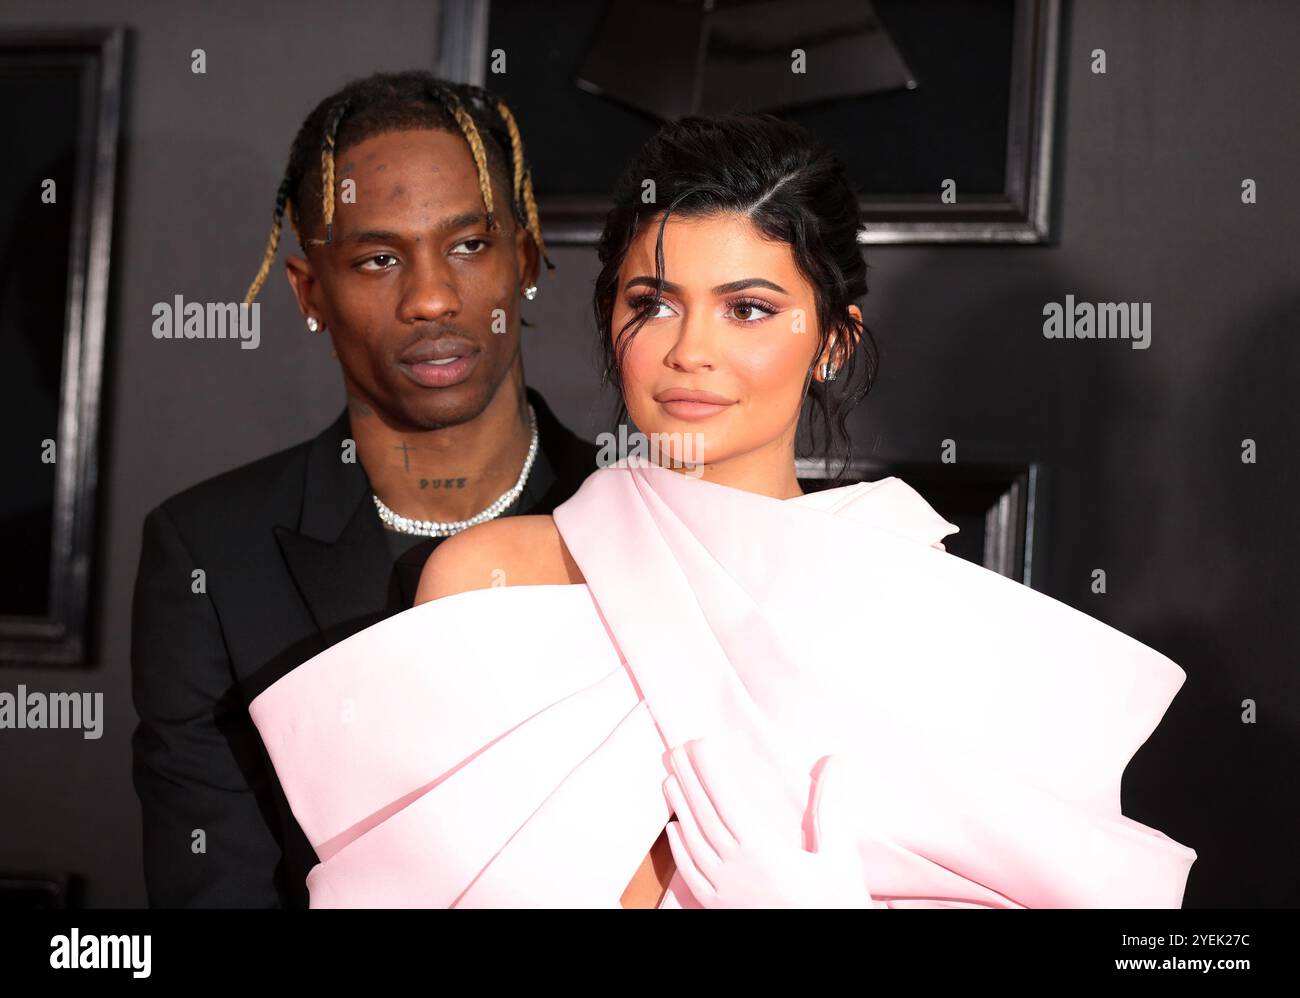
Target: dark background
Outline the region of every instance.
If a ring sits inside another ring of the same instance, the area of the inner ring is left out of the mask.
[[[919,193],[938,199],[941,179],[953,177],[962,196],[1003,193],[1014,0],[873,0],[871,7],[917,81],[917,90],[903,89],[782,108],[779,113],[823,137],[840,158],[856,191],[875,195],[916,195],[918,176],[925,182]],[[605,26],[607,5],[599,0],[516,0],[492,4],[488,49],[506,51],[508,72],[487,81],[507,101],[520,122],[547,121],[553,129],[546,144],[534,143],[530,158],[539,194],[577,195],[611,191],[622,169],[658,126],[655,117],[569,84],[582,72],[593,46],[605,40],[619,51],[600,80],[619,80],[619,71],[631,75],[624,49],[663,49],[665,43],[644,38],[645,24],[675,10],[681,14],[661,29],[690,39],[671,42],[672,54],[694,62],[699,16],[674,0],[651,1],[630,15],[636,23]],[[782,47],[778,62],[789,64],[788,51],[794,44],[816,46],[816,31]],[[808,72],[816,74],[819,49],[808,50]],[[844,129],[846,118],[859,124],[856,132]],[[688,78],[690,68],[674,66],[672,71]],[[847,7],[854,0],[818,0]],[[879,135],[882,141],[865,141],[866,135]],[[653,54],[640,56],[653,66]],[[797,22],[801,0],[795,0]]]
[[[1059,246],[868,247],[871,291],[863,310],[883,349],[882,380],[852,424],[861,457],[936,461],[943,438],[956,439],[960,461],[1042,461],[1051,469],[1044,590],[1170,655],[1189,675],[1163,722],[1126,771],[1124,813],[1197,850],[1186,906],[1296,906],[1300,891],[1294,771],[1300,739],[1296,596],[1297,420],[1289,383],[1300,368],[1296,338],[1300,299],[1295,230],[1300,214],[1300,143],[1296,136],[1300,6],[1283,0],[1082,0],[1066,7],[1058,174]],[[0,28],[119,23],[131,29],[101,447],[100,517],[87,670],[0,668],[0,689],[104,691],[105,737],[93,742],[72,731],[0,732],[0,871],[78,874],[87,906],[143,905],[138,805],[130,783],[129,607],[144,514],[167,494],[316,433],[342,408],[341,381],[327,341],[305,331],[278,264],[263,293],[261,348],[241,351],[237,341],[157,341],[149,333],[155,301],[241,299],[260,259],[288,146],[304,115],[322,97],[356,75],[436,64],[436,2],[155,2],[11,0],[0,14]],[[598,267],[589,248],[554,248],[557,271],[527,310],[526,371],[564,422],[590,437],[604,427],[611,401],[595,392],[589,295]],[[1126,341],[1047,341],[1041,334],[1044,303],[1076,300],[1152,302],[1152,348],[1134,351]],[[1240,463],[1242,438],[1258,441],[1259,464]],[[1241,204],[1240,182],[1257,180],[1259,204]],[[1108,74],[1089,72],[1092,49],[1106,49]],[[207,75],[192,75],[190,51],[206,49]],[[1093,569],[1107,570],[1109,593],[1090,593]],[[1258,702],[1258,724],[1241,723],[1242,700]],[[520,116],[527,145],[546,143]]]
[[[0,355],[5,359],[0,384],[9,425],[0,439],[0,467],[24,470],[8,477],[0,494],[0,549],[6,562],[0,574],[0,605],[6,614],[42,617],[50,613],[50,549],[57,464],[31,460],[41,441],[58,438],[63,338],[49,333],[64,329],[69,268],[66,264],[73,226],[73,206],[76,200],[75,149],[82,125],[81,98],[86,70],[72,58],[53,63],[47,54],[21,57],[7,54],[0,62],[0,101],[6,131],[25,140],[21,155],[0,155],[0,320]],[[54,181],[56,200],[49,204],[40,199],[45,179]]]

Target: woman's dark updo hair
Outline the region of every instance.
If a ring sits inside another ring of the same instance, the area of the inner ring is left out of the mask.
[[[663,230],[669,216],[698,217],[729,213],[742,215],[768,237],[790,245],[799,270],[815,291],[819,345],[805,378],[804,399],[821,412],[822,448],[812,433],[813,453],[821,452],[829,475],[832,436],[844,451],[835,481],[841,480],[852,452],[845,417],[870,390],[877,374],[878,352],[870,330],[863,326],[861,340],[854,349],[854,322],[847,307],[867,294],[867,264],[857,239],[861,224],[857,199],[846,178],[842,165],[828,147],[798,125],[767,114],[729,113],[689,117],[664,126],[645,144],[619,180],[597,249],[603,267],[595,285],[594,308],[603,362],[602,380],[623,391],[621,368],[627,347],[663,295]],[[642,225],[660,215],[655,253],[657,286],[650,302],[624,325],[614,342],[611,331],[620,268]],[[832,336],[838,335],[835,381],[813,381],[814,367]],[[654,201],[643,203],[644,182],[653,181]],[[627,420],[626,404],[620,401],[616,424]]]

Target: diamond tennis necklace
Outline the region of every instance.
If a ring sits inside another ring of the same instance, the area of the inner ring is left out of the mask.
[[[529,415],[531,427],[531,439],[528,452],[518,479],[512,488],[503,494],[480,513],[466,520],[446,522],[412,519],[397,514],[382,502],[376,494],[372,495],[380,520],[387,526],[400,533],[422,536],[446,537],[460,532],[470,527],[497,517],[519,499],[535,459],[539,444],[539,437],[536,417],[533,407],[529,403]]]

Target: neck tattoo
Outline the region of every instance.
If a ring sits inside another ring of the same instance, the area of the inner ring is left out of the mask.
[[[468,519],[446,522],[408,518],[396,513],[383,503],[377,495],[372,495],[379,517],[386,527],[401,533],[419,536],[447,537],[460,532],[470,527],[497,517],[516,502],[521,494],[535,460],[539,443],[539,437],[536,416],[533,407],[529,404],[529,415],[531,430],[530,446],[519,476],[514,485],[478,514]]]

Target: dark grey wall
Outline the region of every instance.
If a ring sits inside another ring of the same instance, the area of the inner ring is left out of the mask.
[[[1060,173],[1061,238],[1058,247],[869,248],[872,290],[863,309],[883,348],[882,380],[854,424],[861,453],[933,461],[944,438],[956,439],[960,460],[1037,458],[1052,469],[1046,590],[1171,655],[1189,675],[1164,722],[1127,771],[1124,811],[1198,850],[1187,905],[1294,905],[1300,900],[1296,794],[1283,777],[1300,744],[1300,684],[1296,677],[1296,411],[1285,389],[1300,365],[1295,336],[1300,294],[1293,227],[1300,214],[1295,38],[1300,37],[1300,6],[1279,0],[1158,2],[1083,0],[1069,12]],[[130,785],[129,608],[143,514],[163,497],[195,481],[316,433],[342,405],[341,383],[327,344],[304,331],[278,267],[263,294],[262,348],[245,352],[229,341],[154,341],[149,308],[179,293],[195,300],[238,300],[257,266],[287,145],[308,108],[348,78],[375,70],[434,65],[437,5],[431,2],[189,4],[76,0],[58,5],[16,0],[0,16],[0,26],[121,22],[133,30],[103,443],[101,540],[94,595],[96,636],[90,671],[3,670],[4,687],[104,691],[107,716],[105,738],[87,742],[69,732],[28,732],[0,770],[0,867],[73,870],[87,877],[87,905],[141,905],[138,806]],[[594,391],[588,297],[597,268],[589,250],[554,249],[558,270],[527,314],[539,327],[525,332],[528,376],[573,428],[594,435],[609,407]],[[1152,302],[1153,346],[1142,352],[1121,341],[1045,341],[1041,307],[1070,293],[1080,300]],[[1241,205],[1238,187],[1246,176],[1259,182],[1259,204]],[[207,50],[207,76],[189,73],[190,50]],[[1240,441],[1258,441],[1259,464],[1241,464]],[[1089,72],[1091,49],[1106,49],[1108,74]],[[1241,724],[1241,702],[1258,700],[1259,724]],[[1107,570],[1109,593],[1090,593],[1093,569]],[[546,141],[521,122],[527,142]]]

